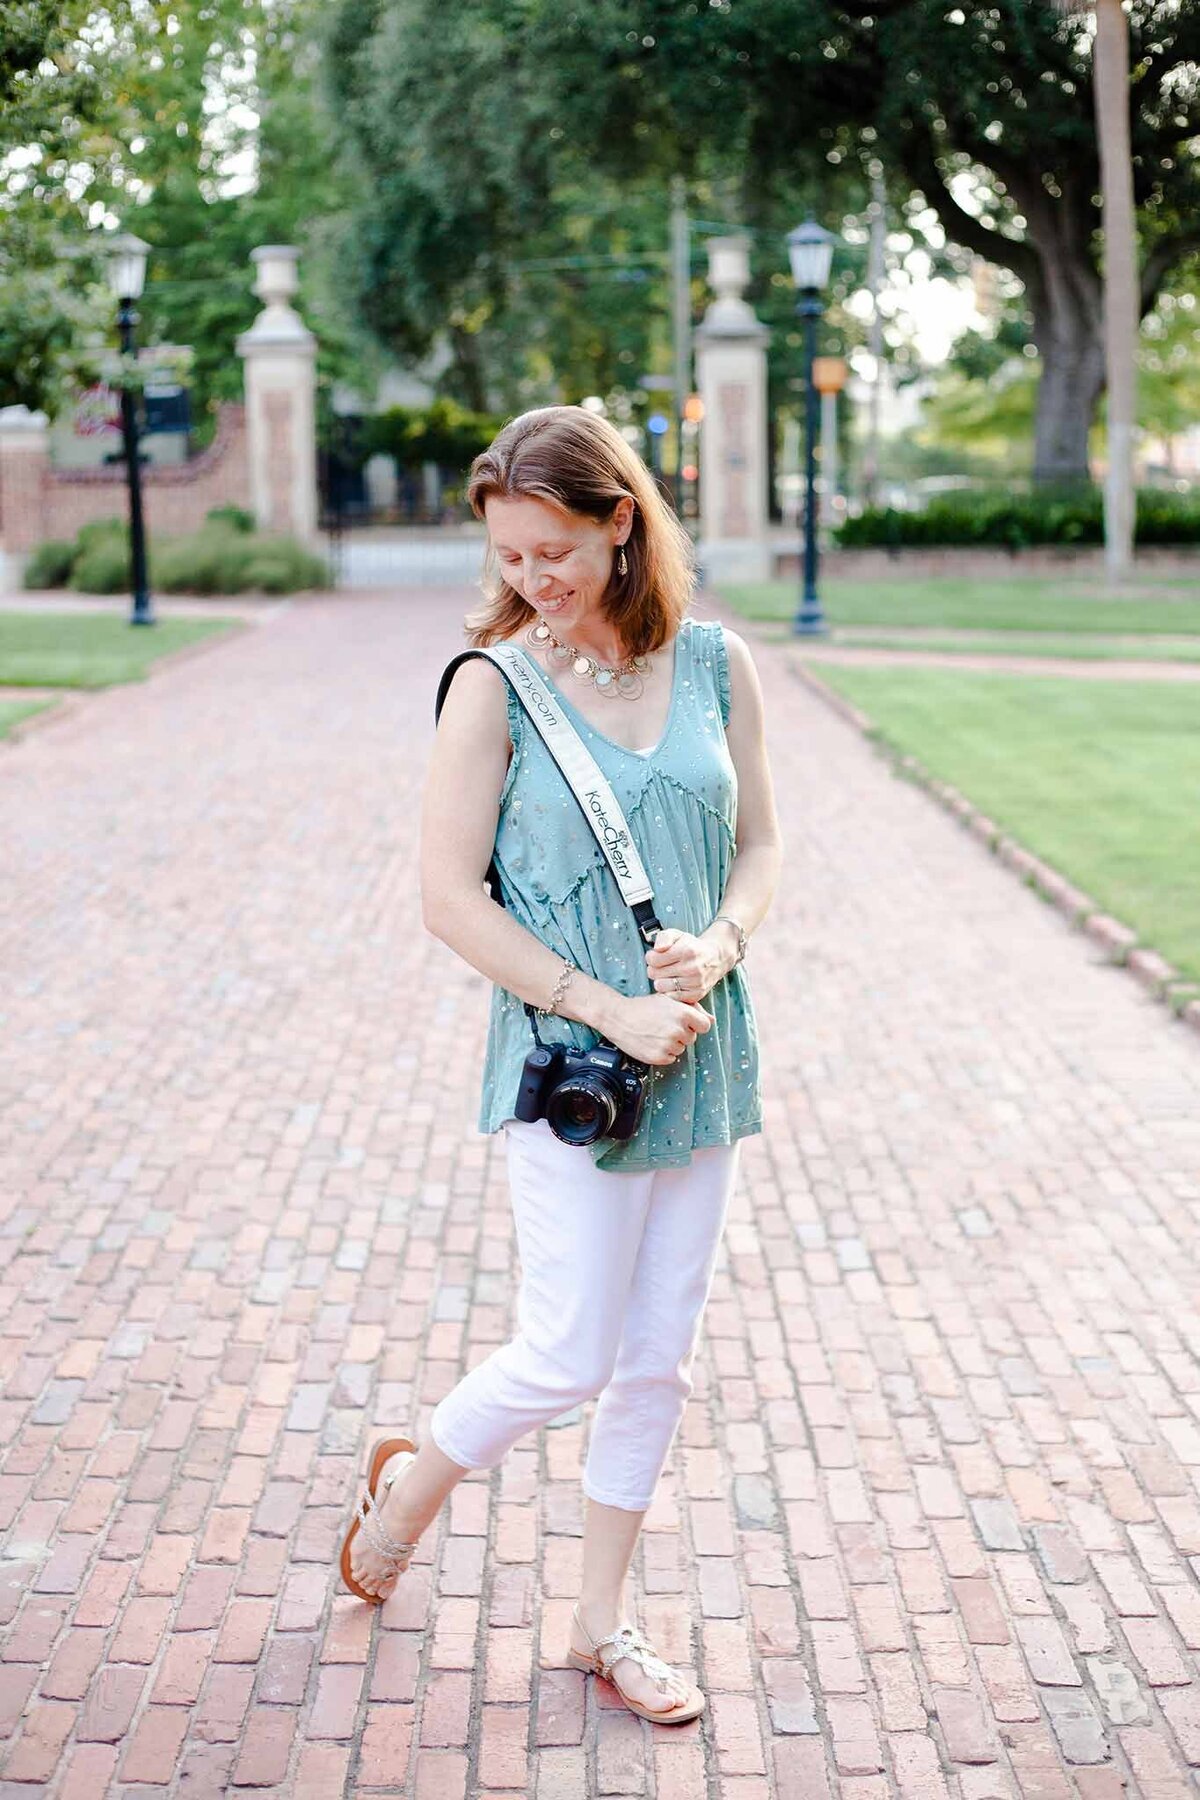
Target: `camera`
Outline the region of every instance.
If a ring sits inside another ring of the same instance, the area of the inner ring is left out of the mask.
[[[534,1123],[543,1116],[559,1140],[577,1146],[589,1145],[604,1137],[626,1142],[638,1131],[648,1084],[648,1069],[613,1046],[601,1044],[585,1051],[568,1044],[534,1047],[526,1058],[514,1110],[517,1120]]]

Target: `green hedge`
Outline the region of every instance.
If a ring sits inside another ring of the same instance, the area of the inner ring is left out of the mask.
[[[213,510],[201,530],[175,538],[151,539],[149,547],[149,577],[151,589],[162,593],[227,594],[256,591],[278,594],[328,585],[328,566],[290,538],[254,533],[252,516],[233,507]],[[129,592],[131,581],[128,529],[123,519],[106,519],[83,526],[73,544],[49,543],[40,546],[29,556],[23,578],[26,588],[52,588],[68,584],[79,592],[102,594]]]
[[[1103,498],[1098,488],[1064,494],[996,495],[961,494],[932,500],[919,512],[874,507],[846,520],[837,533],[838,542],[847,548],[968,547],[1000,547],[1016,550],[1033,546],[1090,546],[1103,544]],[[1147,487],[1137,494],[1136,541],[1141,545],[1200,545],[1200,498]]]
[[[74,544],[60,541],[49,541],[41,544],[33,551],[27,561],[24,572],[24,586],[33,589],[60,588],[66,585],[75,559],[76,549]]]

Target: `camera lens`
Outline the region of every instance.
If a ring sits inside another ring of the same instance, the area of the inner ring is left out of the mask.
[[[551,1129],[562,1141],[574,1145],[586,1145],[596,1141],[610,1131],[617,1117],[617,1102],[610,1085],[601,1074],[583,1073],[566,1079],[553,1089],[546,1102],[545,1117]]]

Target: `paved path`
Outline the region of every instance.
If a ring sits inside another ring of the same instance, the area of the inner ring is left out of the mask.
[[[467,1480],[381,1618],[339,1593],[331,1564],[367,1440],[382,1426],[413,1423],[510,1328],[514,1253],[499,1146],[473,1131],[487,984],[420,928],[412,851],[435,677],[458,644],[458,594],[298,601],[281,619],[137,687],[100,694],[1,757],[0,1208],[1,1798],[274,1795],[689,1800],[878,1800],[1109,1799],[1185,1800],[1200,1764],[1200,1315],[1200,1048],[797,682],[783,649],[759,648],[788,853],[778,905],[750,949],[766,1052],[768,1128],[747,1150],[692,1401],[636,1563],[640,1615],[674,1660],[692,1660],[713,1697],[704,1726],[650,1728],[558,1666],[578,1567],[584,1412],[518,1447],[495,1474]]]

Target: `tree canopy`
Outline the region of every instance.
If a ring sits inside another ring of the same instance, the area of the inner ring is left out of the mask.
[[[389,332],[420,331],[439,307],[454,314],[462,355],[481,306],[494,316],[506,303],[505,268],[551,229],[562,188],[579,176],[662,186],[672,172],[720,187],[740,221],[753,227],[777,211],[782,196],[804,193],[835,228],[841,221],[849,179],[876,158],[918,231],[936,224],[951,242],[1013,270],[1024,286],[1032,336],[1041,357],[1037,469],[1048,478],[1086,474],[1088,430],[1101,388],[1098,178],[1088,26],[1045,0],[788,0],[589,0],[341,0],[329,42],[332,78],[365,175],[370,239],[358,272],[365,308]],[[1171,268],[1198,243],[1200,179],[1192,149],[1200,87],[1200,8],[1195,0],[1131,0],[1133,147],[1147,309]]]
[[[111,337],[113,306],[100,279],[99,228],[119,222],[152,245],[138,341],[186,343],[195,347],[194,392],[202,415],[211,401],[240,395],[242,377],[232,340],[257,314],[249,252],[263,242],[293,241],[301,247],[302,304],[318,335],[320,368],[328,378],[379,356],[342,302],[330,221],[348,205],[348,180],[325,99],[316,27],[317,0],[120,0],[101,6],[67,3],[6,6],[0,28],[0,402],[53,407],[75,375],[87,369],[87,340]]]

